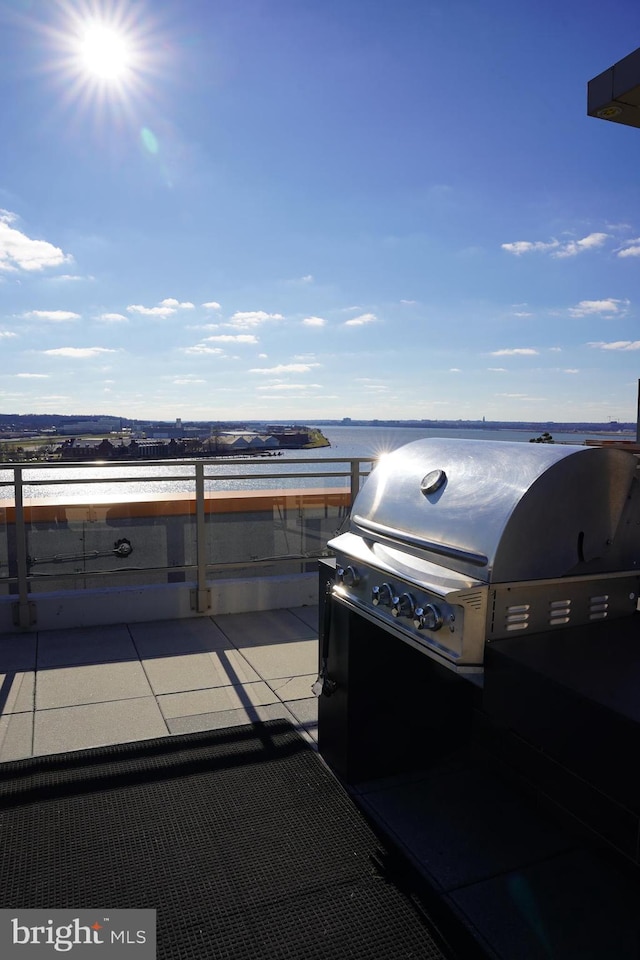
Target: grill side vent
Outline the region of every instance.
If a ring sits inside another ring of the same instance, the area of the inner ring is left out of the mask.
[[[609,595],[602,595],[595,597],[590,597],[589,606],[589,619],[594,620],[605,619],[608,615],[609,599]]]
[[[566,599],[549,602],[549,623],[551,626],[567,624],[570,620],[571,614],[571,599]]]
[[[529,623],[529,616],[530,604],[520,604],[506,607],[505,616],[505,626],[507,631],[515,631],[528,629]]]
[[[458,596],[457,600],[462,604],[477,610],[481,610],[482,608],[484,595],[482,591],[474,591],[476,592],[460,593]]]

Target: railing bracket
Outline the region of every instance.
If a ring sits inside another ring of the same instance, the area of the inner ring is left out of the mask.
[[[201,589],[195,588],[190,591],[190,601],[191,609],[199,613],[204,613],[211,609],[211,591],[209,588]]]
[[[36,603],[33,600],[26,603],[19,602],[11,603],[13,621],[13,625],[22,629],[27,629],[37,623]]]

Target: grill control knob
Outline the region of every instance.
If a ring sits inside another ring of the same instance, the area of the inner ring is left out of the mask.
[[[360,577],[356,569],[352,565],[345,568],[339,567],[336,571],[337,580],[341,583],[347,586],[355,586],[360,582]]]
[[[391,612],[394,617],[406,617],[410,618],[414,616],[415,603],[413,597],[408,593],[404,593],[399,596],[395,596],[392,601],[392,608]]]
[[[429,603],[422,607],[415,608],[414,621],[414,626],[418,629],[427,629],[433,631],[439,630],[443,623],[443,617],[439,608],[434,604]]]
[[[372,589],[372,594],[371,596],[373,605],[390,606],[393,598],[393,592],[391,587],[388,583],[384,583],[380,586],[374,586]]]

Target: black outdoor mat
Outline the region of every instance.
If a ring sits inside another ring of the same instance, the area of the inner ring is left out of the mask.
[[[263,723],[0,764],[0,906],[4,908],[92,909],[143,908],[157,909],[158,960],[243,960],[308,960],[384,960],[449,957],[427,916],[412,872],[376,835],[315,753],[285,720]]]

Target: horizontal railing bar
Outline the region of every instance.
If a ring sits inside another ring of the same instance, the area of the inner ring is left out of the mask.
[[[275,474],[256,474],[251,476],[225,475],[215,476],[205,475],[205,481],[230,480],[241,480],[249,482],[261,479],[288,479],[311,478],[338,477],[350,477],[350,472],[335,472],[319,473],[321,472],[305,473],[299,473]]]
[[[85,579],[89,577],[102,578],[134,573],[186,573],[190,571],[197,571],[197,564],[166,567],[130,567],[110,570],[74,572],[58,571],[53,573],[29,574],[27,581],[42,582],[48,579],[60,580],[65,579]],[[207,572],[248,568],[254,565],[269,564],[294,561],[303,561],[319,559],[328,555],[324,549],[308,553],[275,555],[268,557],[250,558],[246,560],[230,562],[206,563]],[[15,577],[0,577],[0,584],[16,581]]]
[[[75,486],[79,484],[122,483],[174,483],[178,481],[195,481],[195,476],[191,474],[184,475],[178,474],[173,474],[166,476],[156,474],[149,476],[148,474],[143,476],[107,477],[56,477],[44,479],[36,478],[24,480],[24,486],[29,487]],[[321,479],[325,477],[351,477],[350,471],[338,470],[325,471],[315,470],[307,473],[290,472],[268,473],[259,473],[244,475],[235,473],[223,474],[205,474],[204,479],[211,482],[223,480],[237,480],[248,483],[252,483],[256,480],[296,480],[314,477]],[[0,487],[13,487],[13,480],[0,481]],[[301,463],[310,463],[302,459]]]
[[[24,487],[34,486],[41,487],[50,486],[115,483],[148,483],[184,481],[195,481],[195,476],[177,476],[116,477],[88,478],[74,478],[41,479],[24,480]],[[350,472],[320,472],[304,473],[257,474],[246,476],[230,474],[220,475],[205,475],[204,480],[212,482],[235,480],[249,483],[259,480],[279,480],[309,478],[346,478],[350,476]]]
[[[237,457],[203,458],[191,459],[187,458],[171,459],[149,459],[102,461],[29,461],[0,463],[0,470],[12,470],[19,468],[26,470],[34,470],[103,469],[109,470],[121,467],[142,469],[152,465],[166,467],[177,462],[181,467],[202,464],[211,466],[224,464],[255,465],[265,464],[266,457]],[[374,462],[377,458],[372,456],[362,457],[344,456],[346,457],[297,457],[287,458],[280,462],[290,464],[306,463],[304,464],[321,463]]]
[[[182,476],[176,475],[177,476],[163,477],[156,476],[124,477],[78,478],[34,479],[24,481],[24,486],[36,486],[40,487],[49,486],[60,486],[84,484],[125,483],[156,482],[166,480],[167,482],[182,481],[194,481],[195,477],[191,475]]]

